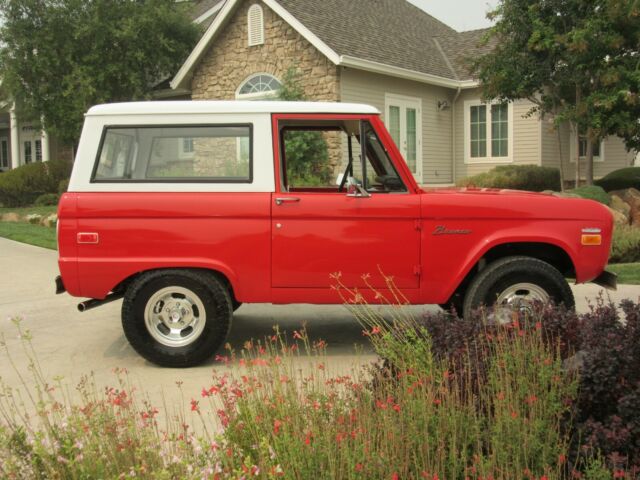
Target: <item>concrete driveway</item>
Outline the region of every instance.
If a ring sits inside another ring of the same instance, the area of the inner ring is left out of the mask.
[[[0,238],[0,327],[19,366],[26,372],[26,357],[22,352],[15,327],[9,319],[21,316],[23,327],[32,331],[35,350],[45,373],[50,378],[61,375],[72,387],[85,374],[93,372],[99,385],[115,385],[115,378],[112,371],[115,367],[124,367],[128,369],[132,383],[147,391],[152,400],[165,400],[170,405],[197,398],[202,387],[210,385],[212,368],[221,368],[212,361],[199,367],[182,370],[164,369],[144,361],[128,344],[120,326],[120,301],[83,313],[78,312],[76,306],[79,300],[68,295],[55,295],[53,281],[57,273],[57,252],[23,244]],[[375,358],[362,335],[361,328],[346,309],[341,306],[320,307],[303,305],[275,306],[258,304],[242,306],[235,314],[229,340],[238,349],[249,338],[262,338],[271,333],[274,325],[290,332],[305,323],[311,338],[323,338],[329,345],[326,358],[327,367],[342,370],[371,361]],[[601,289],[593,285],[573,286],[579,312],[587,309],[587,298],[594,299]],[[0,353],[0,375],[8,385],[18,386],[18,378],[8,364],[4,353]],[[610,292],[613,300],[640,297],[640,286],[621,286],[617,292]],[[437,311],[438,307],[410,307],[417,313],[429,310]],[[183,382],[181,395],[175,384],[178,380]],[[362,346],[362,352],[355,355],[355,344]]]

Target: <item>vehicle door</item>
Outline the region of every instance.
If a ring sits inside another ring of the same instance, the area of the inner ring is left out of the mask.
[[[277,289],[298,288],[327,288],[333,283],[329,275],[340,272],[343,283],[349,287],[385,288],[384,275],[393,277],[395,285],[402,290],[420,288],[420,197],[404,176],[406,172],[394,165],[376,129],[382,126],[377,117],[346,115],[275,115],[273,120],[276,173],[276,190],[272,197],[272,287]]]

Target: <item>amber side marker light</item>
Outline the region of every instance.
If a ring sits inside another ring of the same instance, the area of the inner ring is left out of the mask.
[[[582,230],[581,244],[587,246],[598,246],[602,244],[602,239],[601,230],[598,228],[586,228]]]

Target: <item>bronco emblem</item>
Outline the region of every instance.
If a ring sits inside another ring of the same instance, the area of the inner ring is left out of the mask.
[[[456,229],[450,230],[446,228],[446,227],[442,225],[437,225],[431,235],[467,235],[472,233],[472,231],[468,229]]]

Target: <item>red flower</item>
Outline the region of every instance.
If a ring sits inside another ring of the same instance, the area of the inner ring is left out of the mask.
[[[558,457],[558,464],[561,465],[565,463],[566,461],[566,456],[564,454],[560,454]]]
[[[626,477],[626,473],[625,472],[621,470],[614,471],[613,478],[624,478]]]
[[[363,464],[359,463],[358,462],[355,466],[355,470],[356,472],[360,472],[363,471],[364,467]]]
[[[391,478],[393,479],[391,480],[399,480],[399,475],[395,472],[394,472]]]
[[[294,339],[301,339],[302,341],[303,337],[298,331],[294,331],[293,336]]]
[[[396,412],[400,412],[401,410],[401,408],[399,404],[396,404],[392,407]]]
[[[275,419],[277,420],[274,420],[273,431],[276,436],[280,431],[281,426],[282,428],[283,423],[279,420]]]
[[[374,326],[371,331],[371,332],[372,335],[376,335],[381,333],[381,331],[380,327],[376,326]]]
[[[198,407],[199,402],[193,399],[191,401],[191,411],[195,411],[198,412],[199,410],[199,405]]]

